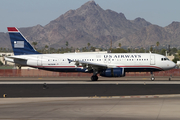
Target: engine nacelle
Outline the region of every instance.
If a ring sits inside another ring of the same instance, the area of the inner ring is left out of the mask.
[[[100,74],[100,76],[107,77],[124,77],[125,75],[124,68],[110,68],[103,70]]]

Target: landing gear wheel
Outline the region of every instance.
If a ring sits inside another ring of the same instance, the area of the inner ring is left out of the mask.
[[[97,81],[98,80],[98,76],[94,75],[96,76],[92,75],[94,76],[91,76],[91,81]]]
[[[151,81],[154,81],[155,79],[153,72],[151,72]]]
[[[151,78],[151,81],[154,81],[155,79],[155,77],[153,75]]]

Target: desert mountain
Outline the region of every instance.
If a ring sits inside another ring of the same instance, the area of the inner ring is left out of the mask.
[[[10,48],[11,50],[11,45],[9,37],[7,33],[0,32],[0,48]]]
[[[139,47],[147,47],[152,45],[156,45],[156,42],[160,42],[161,45],[168,45],[172,42],[171,38],[172,36],[169,32],[165,31],[165,29],[159,26],[155,25],[150,25],[148,26],[143,28],[139,30],[134,32],[134,33],[128,35],[119,40],[117,40],[114,44],[122,43],[128,46],[129,45]]]
[[[113,47],[117,47],[119,42],[124,46],[142,47],[146,47],[150,45],[155,45],[158,40],[161,45],[167,44],[174,45],[180,44],[178,40],[180,37],[179,31],[180,27],[180,22],[174,22],[166,27],[162,27],[155,25],[153,25],[142,18],[137,18],[134,20],[127,20],[123,13],[118,13],[114,11],[110,10],[104,10],[97,4],[93,1],[89,1],[76,10],[70,10],[56,19],[51,21],[50,23],[44,26],[39,25],[31,27],[24,28],[20,28],[20,30],[24,35],[30,42],[34,42],[34,41],[38,42],[38,48],[44,47],[46,45],[57,48],[65,47],[66,41],[68,41],[69,45],[68,47],[72,47],[79,48],[87,46],[87,43],[90,43],[92,46],[109,48],[111,39],[113,43]],[[10,47],[10,42],[2,42],[9,40],[7,33],[0,33],[0,48],[5,46]]]

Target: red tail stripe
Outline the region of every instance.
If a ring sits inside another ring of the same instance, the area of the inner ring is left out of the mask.
[[[10,33],[10,31],[13,32],[19,32],[17,31],[19,30],[14,27],[9,27],[7,28]]]

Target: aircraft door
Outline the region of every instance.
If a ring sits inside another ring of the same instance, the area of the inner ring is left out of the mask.
[[[44,56],[37,56],[37,66],[42,66],[42,57]]]
[[[155,65],[155,56],[154,55],[150,55],[150,63],[151,65]]]

